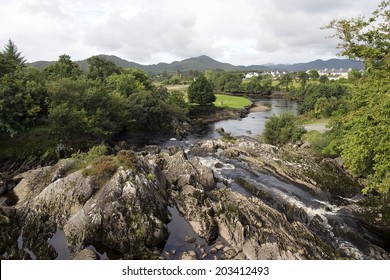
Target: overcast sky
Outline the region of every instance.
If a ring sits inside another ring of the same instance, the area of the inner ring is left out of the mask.
[[[0,0],[0,38],[1,50],[8,40],[12,39],[29,62],[40,60],[57,60],[59,55],[68,53],[75,61],[99,54],[112,54],[128,60],[144,64],[173,61],[205,54],[217,60],[239,65],[307,62],[318,58],[327,59],[335,57],[337,41],[326,38],[330,33],[319,28],[335,18],[346,18],[364,15],[369,16],[372,10],[378,6],[381,0],[191,0],[72,0]]]

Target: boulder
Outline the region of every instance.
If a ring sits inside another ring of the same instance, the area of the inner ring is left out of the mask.
[[[18,214],[23,223],[23,239],[25,244],[29,246],[37,258],[55,258],[55,251],[47,241],[58,228],[64,229],[67,244],[71,252],[75,256],[89,244],[104,244],[121,254],[130,258],[148,258],[160,250],[168,237],[168,230],[166,224],[168,220],[168,196],[165,178],[156,164],[143,157],[139,157],[134,168],[130,169],[120,167],[108,181],[98,184],[90,176],[85,176],[83,170],[71,172],[72,166],[71,161],[60,161],[56,166],[37,169],[20,175],[22,180],[15,189],[15,193],[20,197],[16,207]]]

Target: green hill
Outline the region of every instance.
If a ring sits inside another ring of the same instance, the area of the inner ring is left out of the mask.
[[[273,64],[265,65],[237,66],[227,63],[217,61],[205,55],[190,58],[179,61],[175,61],[171,63],[161,63],[149,65],[144,65],[129,61],[113,55],[99,55],[99,56],[108,60],[123,68],[138,68],[152,74],[157,74],[165,72],[172,73],[177,71],[184,72],[193,71],[197,70],[202,72],[209,69],[219,69],[229,71],[269,71],[273,70],[284,71],[304,71],[312,69],[322,69],[326,68],[330,69],[335,68],[342,68],[346,69],[350,68],[359,69],[363,69],[363,65],[361,62],[344,59],[333,59],[325,61],[321,60],[317,60],[305,63],[271,65]],[[55,62],[53,61],[39,61],[28,64],[39,69],[42,69]],[[83,70],[87,70],[88,65],[87,63],[87,59],[79,61],[75,61]]]

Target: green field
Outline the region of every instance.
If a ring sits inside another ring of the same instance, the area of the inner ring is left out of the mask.
[[[216,94],[216,100],[214,103],[214,105],[218,107],[235,108],[242,108],[246,106],[249,106],[252,102],[248,99],[244,97],[227,95]]]

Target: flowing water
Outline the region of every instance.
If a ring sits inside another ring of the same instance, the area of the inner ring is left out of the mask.
[[[345,256],[350,258],[365,259],[375,258],[372,253],[371,243],[379,242],[378,237],[368,231],[354,218],[344,213],[342,207],[331,204],[324,195],[310,193],[301,187],[283,181],[274,176],[253,170],[243,160],[223,158],[217,153],[201,159],[203,164],[213,169],[217,182],[217,187],[228,187],[244,195],[249,196],[254,195],[238,183],[236,179],[243,179],[257,189],[268,194],[273,198],[265,203],[281,211],[286,204],[299,210],[301,214],[297,217],[286,217],[292,220],[296,219],[307,224],[309,228],[313,219],[321,224],[321,238],[326,240]],[[273,115],[285,111],[297,112],[297,102],[280,99],[262,99],[257,101],[270,107],[270,111],[250,113],[246,118],[239,120],[226,120],[206,125],[202,131],[182,141],[172,139],[163,146],[182,146],[188,151],[191,145],[203,140],[220,138],[215,129],[221,127],[233,136],[249,136],[258,134],[263,131],[266,120]],[[177,259],[184,251],[193,251],[200,258],[212,259],[221,257],[221,252],[212,252],[214,244],[208,244],[194,232],[189,224],[180,214],[174,206],[169,208],[173,220],[168,225],[170,235],[161,256],[166,259]],[[66,245],[66,238],[62,230],[58,230],[49,241],[58,253],[57,259],[69,259],[70,253]],[[101,259],[113,259],[121,257],[111,253],[109,249],[95,244],[94,248],[91,244],[88,248],[95,251]],[[215,241],[220,245],[226,245],[226,241],[220,238]],[[20,237],[18,241],[19,248],[23,248],[23,241]],[[35,258],[31,251],[24,248],[31,258]],[[186,236],[190,238],[191,242],[185,240]]]
[[[274,176],[253,170],[242,160],[223,158],[216,153],[201,159],[203,164],[213,169],[217,182],[217,186],[229,187],[233,190],[247,196],[254,195],[237,183],[237,179],[246,181],[258,190],[268,194],[272,201],[266,203],[282,212],[285,205],[298,209],[300,214],[296,217],[286,217],[291,220],[297,220],[307,224],[310,229],[313,218],[321,224],[321,238],[328,241],[344,256],[349,258],[366,259],[375,258],[371,248],[373,243],[381,243],[377,236],[369,231],[355,218],[346,214],[342,207],[330,203],[325,194],[312,194],[299,186],[285,182]],[[241,120],[229,120],[221,121],[205,126],[204,130],[183,142],[172,139],[166,145],[186,146],[202,140],[219,138],[220,136],[215,130],[221,127],[233,136],[249,136],[259,134],[263,131],[266,120],[271,116],[287,110],[297,114],[297,102],[281,99],[260,99],[256,102],[269,106],[271,110],[264,112],[252,112],[245,118]],[[171,238],[176,235],[177,221],[171,229]],[[165,247],[171,247],[170,239]]]

